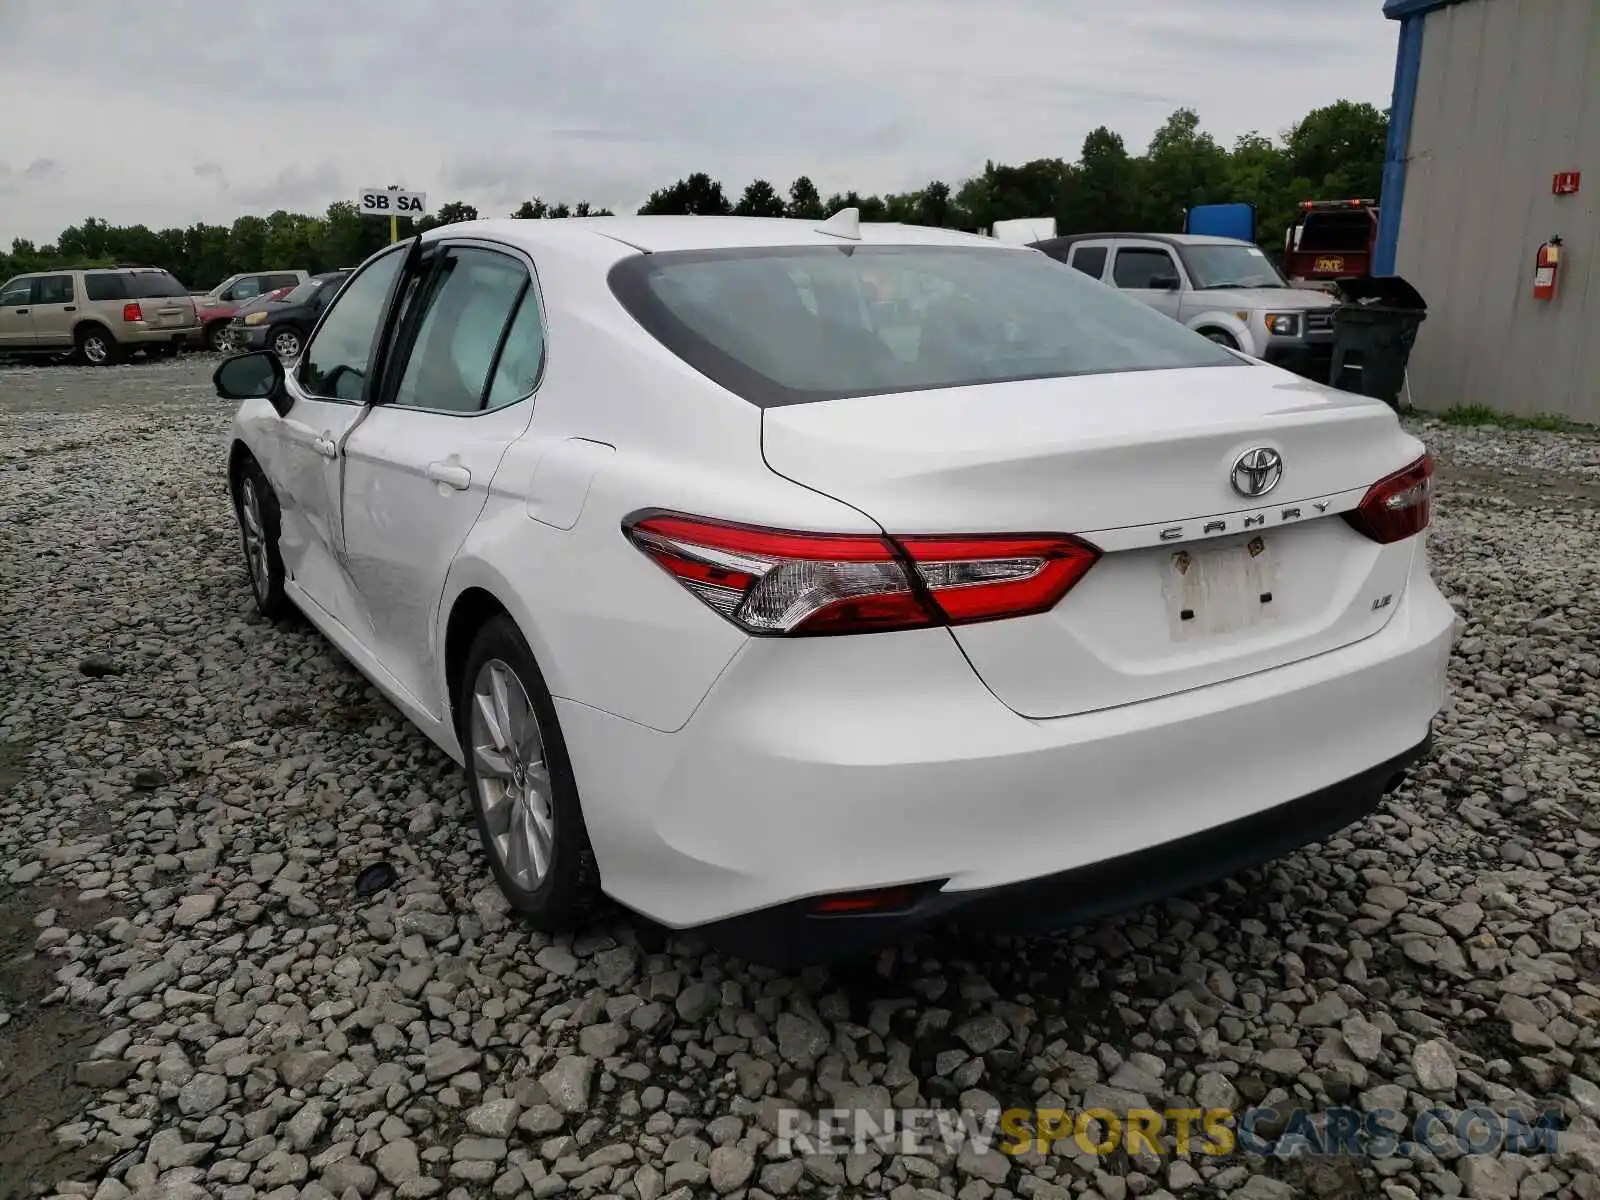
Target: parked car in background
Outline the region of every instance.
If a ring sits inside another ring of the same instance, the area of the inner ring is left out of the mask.
[[[1333,313],[1339,301],[1321,292],[1292,287],[1257,244],[1216,236],[1135,233],[1102,233],[1061,237],[1033,243],[1047,255],[1082,272],[1113,285],[1216,342],[1323,383],[1327,381],[1333,346]]]
[[[153,357],[169,355],[186,346],[199,346],[201,335],[194,299],[180,282],[165,270],[146,267],[119,267],[44,271],[17,276],[0,287],[0,354],[70,356],[90,365],[110,365],[135,350]]]
[[[210,347],[220,353],[227,354],[235,352],[237,348],[235,341],[235,321],[241,320],[251,312],[265,308],[268,304],[283,299],[299,284],[284,286],[240,302],[234,308],[233,317],[213,330],[211,335],[207,340]]]
[[[311,329],[349,274],[349,270],[342,269],[312,276],[275,300],[269,299],[252,304],[248,311],[238,314],[228,328],[228,347],[231,352],[270,348],[286,361],[297,358]]]
[[[1383,402],[1310,383],[1218,345],[1026,247],[935,228],[863,223],[848,209],[826,223],[729,217],[490,220],[448,225],[379,252],[344,282],[293,366],[266,351],[225,358],[214,373],[219,396],[239,402],[226,459],[245,572],[264,617],[296,607],[445,752],[464,765],[485,855],[510,904],[544,928],[572,928],[604,893],[657,921],[767,961],[855,953],[937,918],[1054,928],[1230,875],[1359,820],[1425,751],[1443,696],[1455,616],[1427,569],[1432,459]]]
[[[204,331],[205,344],[211,349],[226,352],[229,348],[227,331],[241,304],[265,295],[290,289],[309,278],[306,270],[282,270],[238,274],[231,276],[196,300],[196,309]]]

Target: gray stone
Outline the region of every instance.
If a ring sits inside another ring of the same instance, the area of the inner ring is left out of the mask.
[[[561,1113],[569,1115],[587,1111],[594,1068],[594,1061],[587,1057],[569,1055],[561,1057],[553,1068],[540,1077],[539,1081],[549,1098],[551,1106]]]
[[[725,1195],[742,1188],[754,1172],[755,1162],[751,1154],[741,1146],[719,1146],[711,1151],[707,1164],[709,1181],[713,1189],[720,1195]]]

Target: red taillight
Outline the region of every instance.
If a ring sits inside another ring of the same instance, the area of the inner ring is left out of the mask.
[[[887,538],[870,535],[808,534],[731,524],[672,514],[653,514],[628,522],[624,528],[630,540],[709,606],[752,635],[804,635],[873,632],[998,619],[1042,612],[1054,606],[1094,563],[1099,551],[1065,535]]]
[[[1373,540],[1386,545],[1423,532],[1430,522],[1434,466],[1431,455],[1426,454],[1414,463],[1372,485],[1356,510],[1344,514],[1352,527]]]
[[[1078,582],[1100,556],[1098,550],[1081,541],[1061,535],[1019,536],[962,537],[904,537],[896,539],[909,555],[921,579],[950,623],[957,624],[1048,612]]]
[[[892,887],[863,892],[840,894],[822,898],[812,905],[811,914],[819,916],[836,916],[899,911],[910,908],[918,898],[923,889],[908,887]]]
[[[125,322],[136,322],[144,320],[140,304],[136,302],[129,302],[124,305],[122,317]]]

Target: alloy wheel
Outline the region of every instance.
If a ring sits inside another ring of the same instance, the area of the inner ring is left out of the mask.
[[[109,354],[109,347],[102,335],[96,334],[91,334],[84,338],[82,345],[82,350],[85,360],[92,365],[100,365],[105,362]]]
[[[300,339],[294,332],[285,330],[276,334],[273,343],[273,347],[280,359],[290,360],[298,356],[300,351]]]
[[[478,796],[493,849],[508,878],[520,889],[533,892],[543,883],[551,868],[556,832],[553,793],[539,720],[516,672],[501,659],[490,659],[482,665],[474,682],[469,721],[470,750]]]
[[[265,525],[259,496],[254,480],[246,478],[242,481],[240,495],[240,514],[243,537],[252,584],[259,601],[268,596],[270,585],[270,569]]]

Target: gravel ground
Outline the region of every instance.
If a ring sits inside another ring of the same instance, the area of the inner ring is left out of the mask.
[[[780,976],[617,916],[577,938],[550,940],[509,922],[481,866],[457,772],[309,628],[269,629],[253,619],[222,476],[221,440],[228,418],[200,358],[118,367],[0,369],[0,1195],[360,1197],[686,1196],[1093,1197],[1600,1197],[1600,930],[1596,926],[1600,585],[1600,443],[1575,436],[1419,426],[1441,457],[1444,482],[1431,544],[1436,573],[1464,620],[1435,757],[1378,814],[1334,840],[1207,891],[1051,938],[993,941],[944,930],[858,966]],[[1554,1153],[1340,1159],[948,1152],[783,1158],[779,1108],[1141,1104],[1157,1106],[1560,1107],[1563,1132]],[[374,861],[393,864],[399,882],[372,898],[356,897],[354,876]]]

